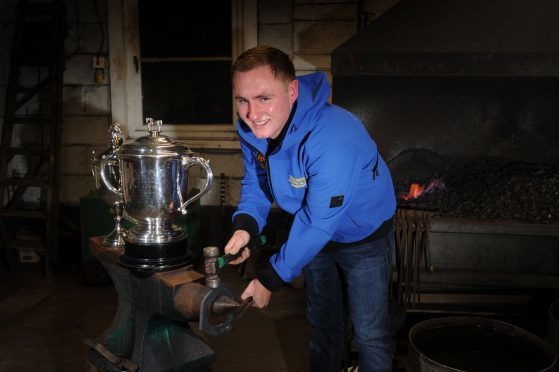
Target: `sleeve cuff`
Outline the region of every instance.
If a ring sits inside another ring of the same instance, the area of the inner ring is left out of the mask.
[[[233,219],[233,231],[240,230],[244,230],[248,232],[251,237],[258,235],[259,229],[257,221],[250,215],[241,213],[242,214],[235,215]]]
[[[263,286],[272,292],[279,290],[285,283],[277,273],[269,261],[265,268],[257,273],[257,278]]]

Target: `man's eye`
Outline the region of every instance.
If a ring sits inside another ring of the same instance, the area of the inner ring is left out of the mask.
[[[265,102],[269,101],[269,98],[267,97],[261,97],[260,100],[260,102]]]
[[[247,102],[245,99],[237,99],[237,103],[239,104],[243,104]]]

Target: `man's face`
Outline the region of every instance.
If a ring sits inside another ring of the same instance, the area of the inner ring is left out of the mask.
[[[289,118],[292,106],[296,99],[298,94],[298,81],[294,80],[287,84],[275,78],[269,66],[262,66],[246,72],[236,72],[233,78],[233,89],[238,113],[241,119],[249,126],[253,133],[258,138],[269,138],[273,139],[277,138]]]

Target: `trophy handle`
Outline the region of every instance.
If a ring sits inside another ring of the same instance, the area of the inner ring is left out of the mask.
[[[182,214],[187,214],[187,206],[193,202],[199,199],[208,192],[213,182],[213,173],[209,165],[209,160],[204,159],[199,157],[182,156],[182,165],[186,172],[192,165],[199,165],[205,169],[207,177],[206,182],[201,191],[182,203],[181,191],[179,191],[179,196],[181,199],[181,204],[179,209]],[[176,181],[177,183],[177,190],[181,190],[180,183],[181,180],[177,177]]]
[[[110,164],[114,166],[118,166],[118,160],[109,158],[102,158],[100,164],[99,169],[100,177],[103,183],[107,188],[109,190],[120,197],[122,199],[123,199],[123,195],[121,189],[114,186],[108,179],[106,175],[105,170],[107,165]]]
[[[91,170],[95,183],[96,189],[99,189],[100,185],[100,178],[99,171],[100,159],[97,155],[93,149],[90,155],[90,164]]]

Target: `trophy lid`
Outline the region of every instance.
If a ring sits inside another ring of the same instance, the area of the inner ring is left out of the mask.
[[[151,118],[146,118],[149,135],[138,138],[136,141],[123,145],[119,153],[122,156],[131,155],[129,156],[144,155],[175,156],[187,154],[193,154],[186,144],[177,142],[167,136],[160,134],[162,122],[161,120],[155,120]]]

